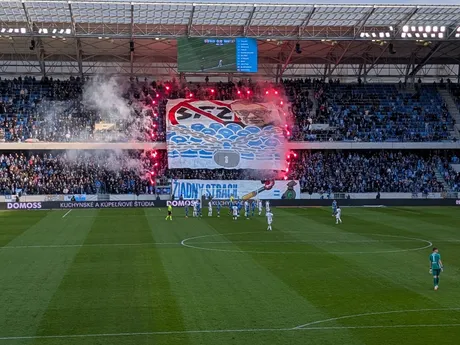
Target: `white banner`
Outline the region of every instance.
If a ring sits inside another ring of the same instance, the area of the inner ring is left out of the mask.
[[[176,201],[182,197],[184,199],[198,199],[202,196],[211,197],[214,199],[218,199],[222,200],[231,198],[247,200],[248,199],[300,199],[300,188],[299,181],[290,180],[266,181],[265,183],[260,181],[246,180],[235,181],[229,180],[178,180],[172,180],[172,193]]]
[[[284,115],[282,109],[272,103],[250,103],[244,100],[230,101],[198,101],[179,99],[177,100],[169,100],[167,104],[167,136],[168,164],[169,168],[214,169],[262,169],[281,170],[285,168],[285,139],[283,131]]]

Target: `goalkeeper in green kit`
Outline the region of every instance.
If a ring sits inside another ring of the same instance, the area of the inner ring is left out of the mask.
[[[430,272],[433,276],[434,282],[434,290],[438,290],[439,282],[439,278],[440,274],[443,270],[443,265],[441,260],[441,256],[439,253],[437,248],[433,248],[433,250],[429,257],[430,263]]]

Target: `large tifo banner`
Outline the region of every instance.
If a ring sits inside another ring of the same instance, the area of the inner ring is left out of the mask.
[[[291,180],[271,181],[264,182],[249,180],[234,181],[224,180],[178,180],[172,181],[172,190],[175,199],[198,199],[202,196],[211,197],[214,199],[229,199],[232,197],[245,200],[252,199],[300,199],[300,187],[298,181]]]
[[[232,101],[198,101],[179,99],[177,100],[169,100],[167,104],[167,136],[168,164],[169,168],[214,169],[263,169],[280,170],[284,169],[285,139],[283,132],[284,115],[281,109],[273,103],[251,103],[242,100]]]

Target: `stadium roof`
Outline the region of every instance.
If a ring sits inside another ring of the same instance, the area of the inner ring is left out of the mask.
[[[440,64],[458,64],[460,57],[460,6],[457,1],[443,0],[445,4],[424,5],[430,1],[404,1],[412,4],[399,4],[394,0],[387,0],[385,5],[374,1],[352,1],[359,4],[349,5],[340,0],[315,3],[308,1],[264,1],[247,3],[228,1],[168,1],[70,1],[57,0],[39,1],[0,1],[0,61],[39,61],[41,73],[45,71],[44,61],[61,61],[78,62],[78,71],[82,72],[81,63],[91,61],[123,61],[146,60],[164,63],[176,63],[176,37],[235,37],[244,36],[258,38],[260,63],[283,63],[287,60],[298,63],[360,63],[368,58],[369,64],[386,62],[420,64],[429,61]],[[292,55],[296,41],[301,44],[302,56]],[[130,53],[130,40],[135,42],[135,54]],[[31,42],[32,38],[35,45],[32,50]],[[387,48],[392,44],[391,53]]]

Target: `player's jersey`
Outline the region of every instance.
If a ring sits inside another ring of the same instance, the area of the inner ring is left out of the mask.
[[[167,207],[168,212],[172,212],[172,206],[170,205],[168,205],[168,209]]]
[[[212,209],[212,203],[213,202],[209,201],[208,206],[209,209]]]
[[[236,216],[238,215],[238,207],[237,206],[233,206],[232,208],[233,212],[233,215]]]
[[[246,201],[244,204],[245,209],[248,213],[249,209],[249,203]]]
[[[341,209],[340,208],[336,210],[336,216],[338,219],[341,215]]]
[[[441,257],[439,253],[432,253],[431,255],[430,253],[429,259],[431,264],[431,268],[434,269],[439,269],[441,268],[441,264],[440,263]]]
[[[335,201],[333,201],[332,205],[332,209],[335,211],[337,208],[337,202]]]
[[[261,209],[262,209],[263,206],[262,201],[259,201],[258,204],[258,208]]]
[[[216,205],[217,210],[220,210],[221,206],[221,204],[219,200]]]
[[[266,215],[268,224],[271,224],[273,219],[273,214],[271,212],[267,212]]]

